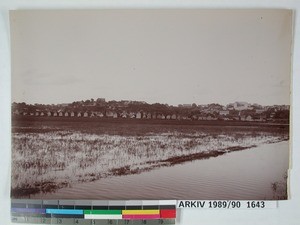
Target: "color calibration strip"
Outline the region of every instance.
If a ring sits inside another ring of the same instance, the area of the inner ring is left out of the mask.
[[[59,224],[82,224],[86,225],[107,224],[136,224],[142,222],[142,224],[175,224],[176,214],[176,200],[165,200],[131,201],[111,201],[77,200],[42,200],[20,199],[13,199],[11,203],[11,210],[12,222],[23,223]]]

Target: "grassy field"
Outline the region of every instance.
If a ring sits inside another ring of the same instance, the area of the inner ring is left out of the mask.
[[[79,182],[94,181],[105,177],[138,173],[152,169],[156,167],[167,166],[188,161],[218,156],[233,151],[241,150],[265,144],[278,142],[289,139],[289,126],[280,125],[231,123],[198,123],[175,121],[120,120],[106,119],[108,120],[51,118],[31,118],[24,120],[13,120],[12,133],[12,197],[28,197],[32,194],[43,192],[52,192],[59,188],[66,187]]]

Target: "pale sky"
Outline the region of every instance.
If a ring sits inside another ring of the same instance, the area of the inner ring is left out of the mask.
[[[27,11],[11,11],[12,81],[12,101],[18,102],[51,104],[66,103],[100,97],[109,100],[139,100],[151,103],[165,103],[173,105],[189,103],[203,104],[214,103],[226,104],[237,101],[243,101],[265,105],[282,104],[290,104],[289,94],[291,68],[292,12],[287,10],[59,10],[29,10]]]

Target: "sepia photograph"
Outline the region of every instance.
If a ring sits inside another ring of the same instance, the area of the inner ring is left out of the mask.
[[[292,43],[293,35],[291,10],[279,9],[116,9],[82,10],[10,10],[11,66],[11,116],[12,120],[11,167],[11,199],[79,199],[114,200],[146,199],[257,200],[288,200],[290,147],[290,96]]]

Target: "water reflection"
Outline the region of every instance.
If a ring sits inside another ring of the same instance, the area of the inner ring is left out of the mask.
[[[158,168],[151,171],[133,175],[121,176],[103,179],[93,182],[75,185],[71,188],[60,189],[56,193],[40,194],[34,196],[34,198],[53,199],[122,199],[124,200],[133,199],[203,199],[207,200],[214,199],[224,200],[228,199],[247,200],[251,199],[255,200],[281,198],[286,198],[283,194],[286,187],[285,183],[276,182],[282,180],[282,175],[288,171],[289,158],[288,141],[278,143],[263,145],[259,147],[231,153],[206,160],[197,160],[170,167]]]

